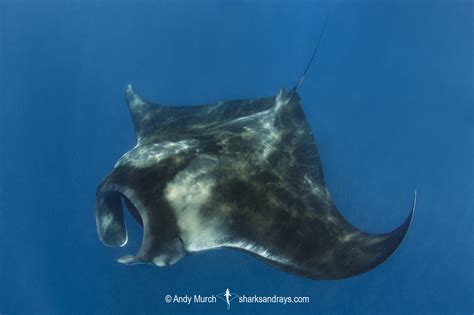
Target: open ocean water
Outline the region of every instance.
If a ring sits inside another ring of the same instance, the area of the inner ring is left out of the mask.
[[[420,1],[328,0],[329,20],[315,60],[299,91],[307,119],[317,139],[328,188],[341,212],[355,226],[372,233],[387,232],[400,225],[409,212],[415,188],[419,197],[413,224],[398,250],[384,263],[370,272],[346,280],[316,281],[287,274],[241,252],[229,250],[211,251],[186,257],[171,267],[127,266],[115,262],[119,256],[136,253],[141,241],[141,229],[127,213],[129,244],[122,248],[103,247],[97,236],[94,213],[95,188],[121,155],[135,145],[134,130],[123,95],[129,82],[143,98],[166,104],[189,105],[232,99],[274,96],[282,86],[289,89],[296,83],[309,58],[323,24],[326,7],[321,1],[118,1],[0,0],[0,314],[455,314],[474,314],[474,170],[473,166],[474,130],[474,5],[472,1]],[[228,289],[238,294],[266,296],[309,296],[310,303],[292,304],[232,303],[228,311],[225,302],[180,304],[165,302],[166,294],[213,296]]]

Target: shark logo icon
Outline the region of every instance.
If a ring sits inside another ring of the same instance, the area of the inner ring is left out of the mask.
[[[225,293],[224,295],[226,299],[226,302],[228,306],[228,310],[230,307],[230,300],[229,300],[231,296],[229,289],[227,288]]]
[[[225,292],[225,293],[218,294],[217,297],[218,298],[225,302],[227,305],[227,310],[231,309],[230,308],[230,302],[235,299],[239,297],[239,295],[235,293],[231,293],[228,287]]]

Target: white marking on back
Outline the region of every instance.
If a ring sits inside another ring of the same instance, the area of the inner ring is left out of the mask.
[[[129,165],[140,168],[144,168],[159,162],[165,159],[183,152],[188,151],[196,147],[199,142],[195,140],[184,140],[176,142],[165,142],[148,145],[137,146],[122,156],[115,165],[115,167],[123,165]]]
[[[213,171],[218,162],[216,158],[204,155],[190,163],[190,165],[178,173],[172,181],[167,184],[164,193],[165,197],[172,207],[176,215],[178,225],[181,231],[181,236],[188,251],[198,251],[218,247],[221,243],[223,232],[219,230],[218,218],[209,219],[203,220],[201,213],[203,206],[208,204],[216,185]]]

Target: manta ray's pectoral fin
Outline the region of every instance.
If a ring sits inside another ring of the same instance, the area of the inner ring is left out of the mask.
[[[384,262],[399,246],[407,232],[414,214],[416,203],[416,192],[412,208],[409,215],[401,225],[391,232],[383,234],[371,234],[363,232],[351,225],[339,214],[330,219],[334,224],[330,224],[321,217],[316,219],[312,222],[304,221],[313,228],[301,230],[293,235],[289,234],[277,239],[273,238],[271,244],[259,241],[247,241],[225,246],[247,252],[277,268],[293,274],[321,280],[331,280],[352,277],[367,272]],[[303,222],[296,220],[297,225],[302,227]],[[290,225],[286,228],[293,229]],[[273,237],[271,234],[265,237]]]
[[[342,242],[340,248],[336,251],[337,263],[334,270],[333,279],[345,278],[350,277],[364,273],[376,267],[381,264],[398,248],[405,236],[413,219],[416,206],[416,193],[415,191],[412,207],[410,213],[403,223],[397,228],[389,233],[381,234],[372,234],[360,232],[352,234],[347,234],[342,237]]]
[[[245,100],[239,100],[221,101],[213,103],[190,106],[171,106],[148,101],[140,97],[129,85],[126,91],[126,97],[129,109],[134,125],[138,143],[139,145],[145,142],[169,141],[175,138],[179,134],[202,134],[204,131],[224,125],[229,122],[250,116],[257,113],[262,112],[274,106],[275,97],[273,97]],[[281,94],[283,100],[285,93]]]
[[[159,107],[146,101],[136,94],[131,85],[128,85],[126,92],[126,97],[129,109],[134,125],[138,143],[143,135],[146,123],[150,119],[153,112],[154,111],[159,109]]]

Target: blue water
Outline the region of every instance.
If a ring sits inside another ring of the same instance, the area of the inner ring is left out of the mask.
[[[138,225],[127,217],[131,240],[125,248],[104,248],[95,231],[94,205],[96,185],[122,154],[134,145],[134,132],[124,98],[125,85],[132,82],[139,95],[164,104],[197,104],[226,99],[274,96],[280,87],[291,88],[304,68],[323,24],[325,8],[321,2],[283,1],[42,1],[0,0],[0,314],[224,314],[225,304],[180,305],[164,303],[165,294],[218,294],[228,288],[239,294],[310,296],[310,304],[233,304],[229,313],[316,314],[472,314],[474,310],[474,237],[473,220],[474,76],[473,1],[330,1],[329,21],[316,59],[300,90],[303,106],[318,143],[328,186],[339,209],[351,223],[371,233],[387,232],[399,225],[408,214],[414,190],[418,190],[418,206],[412,226],[400,248],[382,265],[366,274],[340,281],[314,281],[286,274],[242,253],[229,250],[212,251],[187,257],[170,268],[119,265],[115,260],[122,255],[136,252],[142,238]]]

